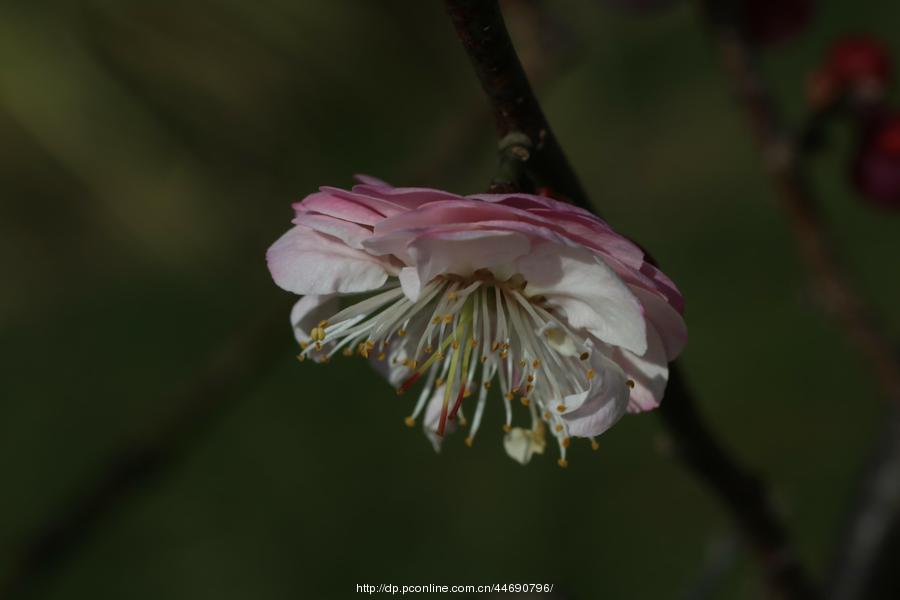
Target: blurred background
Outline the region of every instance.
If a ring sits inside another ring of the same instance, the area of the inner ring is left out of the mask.
[[[359,583],[554,583],[575,598],[689,598],[706,583],[710,560],[721,567],[709,598],[757,598],[763,591],[756,564],[739,545],[720,505],[671,457],[657,416],[628,417],[600,439],[600,451],[574,443],[566,471],[548,454],[523,468],[504,455],[497,406],[472,449],[452,437],[438,456],[420,431],[402,425],[410,407],[357,358],[320,365],[295,361],[288,315],[293,298],[272,284],[264,264],[265,248],[290,226],[290,204],[322,185],[348,186],[354,173],[368,173],[398,185],[426,185],[472,194],[483,190],[493,173],[495,140],[487,106],[440,2],[336,0],[81,1],[0,4],[0,354],[0,580],[30,571],[26,596],[49,599],[337,598],[351,596]],[[614,1],[505,2],[511,31],[560,141],[605,219],[652,251],[685,294],[691,340],[682,362],[707,417],[736,453],[768,478],[804,559],[818,575],[826,569],[859,465],[869,451],[884,413],[871,374],[817,307],[758,154],[750,141],[694,5],[685,1],[654,11],[623,11]],[[900,218],[862,204],[847,175],[856,144],[854,127],[836,123],[812,175],[858,287],[881,310],[892,333],[900,332]],[[862,31],[894,40],[900,4],[823,1],[802,33],[764,50],[763,65],[791,120],[802,122],[806,109],[806,79],[835,36]],[[78,540],[70,553],[56,553],[52,540],[33,563],[21,563],[22,545],[74,507],[109,467],[129,458],[132,447],[159,443],[174,449],[119,475],[137,484],[107,499],[88,529],[62,532]]]

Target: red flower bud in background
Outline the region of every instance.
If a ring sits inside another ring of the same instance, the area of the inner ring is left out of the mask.
[[[815,6],[813,0],[741,0],[740,5],[745,30],[750,40],[759,44],[775,44],[790,39],[805,30],[812,18]]]
[[[853,165],[853,180],[858,190],[871,204],[888,209],[900,209],[900,113],[892,113],[876,119],[864,129],[859,147]]]
[[[821,110],[838,103],[841,99],[848,98],[857,104],[872,105],[882,100],[893,75],[893,67],[889,52],[880,41],[870,36],[861,35],[843,37],[833,43],[823,66],[811,75],[808,84],[807,93],[810,105],[815,109]]]

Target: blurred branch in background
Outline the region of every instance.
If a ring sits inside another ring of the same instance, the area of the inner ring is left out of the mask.
[[[900,356],[874,312],[857,292],[837,259],[836,246],[823,219],[820,204],[806,174],[799,140],[795,140],[783,123],[779,108],[757,65],[754,46],[749,40],[734,3],[726,0],[701,0],[700,5],[704,17],[711,29],[723,64],[739,105],[743,111],[765,161],[791,225],[799,252],[811,273],[818,290],[823,307],[842,327],[851,342],[874,371],[884,395],[891,402],[884,434],[868,465],[838,546],[838,555],[830,575],[828,594],[831,598],[849,600],[862,597],[880,549],[900,508],[900,368]]]
[[[508,34],[497,2],[481,0],[446,0],[447,10],[493,109],[501,142],[501,178],[505,175],[506,159],[510,158],[521,171],[527,171],[582,208],[592,210],[589,201],[557,142],[530,86]],[[814,588],[793,549],[785,527],[770,502],[765,488],[757,478],[730,456],[702,418],[677,366],[671,364],[666,399],[659,408],[663,421],[675,444],[677,453],[701,480],[713,490],[735,519],[741,531],[760,559],[772,590],[783,598],[798,599],[816,598]],[[508,158],[509,140],[516,144],[516,135],[525,141],[522,151]],[[512,190],[523,177],[515,175],[503,178],[505,185],[501,189]]]
[[[250,393],[288,349],[283,302],[277,302],[275,306],[263,311],[213,354],[208,364],[198,377],[174,396],[178,412],[155,431],[116,452],[93,480],[85,484],[61,510],[35,532],[12,557],[7,572],[0,575],[0,598],[24,597],[53,570],[74,555],[103,522],[125,503],[133,499],[143,488],[176,467],[234,402]]]

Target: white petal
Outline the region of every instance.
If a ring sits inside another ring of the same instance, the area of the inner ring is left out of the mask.
[[[573,327],[585,329],[606,343],[625,348],[639,355],[646,351],[645,323],[640,304],[628,287],[599,257],[587,249],[545,243],[534,248],[532,252],[518,261],[519,271],[528,282],[524,292],[530,296],[544,296],[549,304],[561,310]]]
[[[602,434],[614,424],[626,411],[628,405],[630,389],[627,384],[627,379],[620,367],[606,358],[602,358],[605,364],[602,371],[594,380],[588,397],[578,409],[561,415],[567,424],[570,435],[581,437],[590,437]]]
[[[384,284],[388,276],[386,266],[381,260],[303,226],[298,225],[283,235],[267,251],[267,262],[275,283],[284,289],[301,295],[363,292],[376,289]]]
[[[616,349],[613,354],[613,360],[620,365],[626,374],[635,384],[630,394],[630,399],[628,408],[630,412],[640,412],[655,409],[662,399],[666,387],[668,375],[668,363],[667,356],[660,337],[652,323],[647,328],[648,349],[644,355],[639,357],[624,349]]]
[[[408,246],[409,253],[415,262],[420,280],[426,283],[431,281],[435,276],[443,274],[452,274],[467,276],[480,269],[497,269],[502,274],[508,274],[514,260],[529,252],[531,244],[527,236],[516,232],[493,230],[465,230],[461,231],[424,234],[414,239]]]
[[[416,268],[412,267],[405,267],[400,270],[399,279],[404,295],[412,302],[418,301],[421,293],[421,283]]]
[[[305,295],[293,306],[290,317],[296,339],[301,343],[312,341],[308,332],[320,322],[338,311],[339,307],[338,297],[334,295]]]
[[[523,465],[528,464],[534,454],[543,454],[545,447],[545,443],[541,436],[536,435],[533,431],[515,427],[504,436],[504,448],[508,455],[516,461]]]

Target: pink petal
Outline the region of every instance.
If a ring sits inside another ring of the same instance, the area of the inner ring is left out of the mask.
[[[323,191],[309,195],[302,201],[293,205],[295,211],[299,214],[312,212],[363,225],[373,226],[385,218],[383,214],[351,198],[329,193]]]
[[[362,242],[372,236],[372,230],[354,223],[319,214],[302,213],[296,215],[292,222],[296,225],[302,225],[319,232],[337,238],[351,248],[362,249]]]

